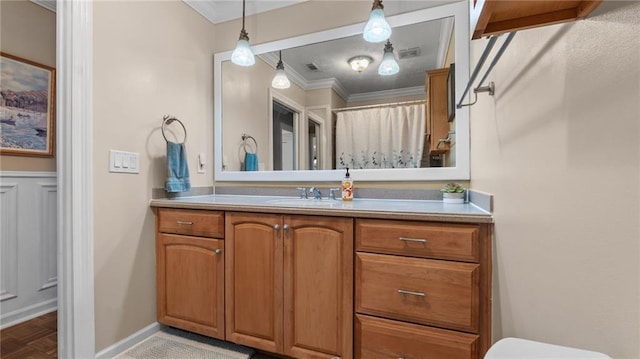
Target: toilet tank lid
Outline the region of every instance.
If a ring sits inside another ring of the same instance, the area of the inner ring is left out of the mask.
[[[611,359],[610,357],[602,353],[567,347],[517,338],[503,338],[497,342],[489,349],[484,358],[487,359],[572,359]]]

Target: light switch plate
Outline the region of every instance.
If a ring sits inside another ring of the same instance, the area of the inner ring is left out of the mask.
[[[114,150],[110,150],[109,163],[109,172],[120,173],[139,173],[139,153],[129,152]]]

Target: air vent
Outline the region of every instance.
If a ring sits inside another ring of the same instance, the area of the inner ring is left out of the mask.
[[[305,65],[308,69],[309,70],[313,72],[319,72],[320,70],[320,69],[316,64],[312,63],[307,63],[309,64],[305,64]]]
[[[399,59],[404,59],[409,58],[416,57],[420,55],[420,49],[419,47],[415,47],[413,48],[401,50],[398,51],[398,55]]]

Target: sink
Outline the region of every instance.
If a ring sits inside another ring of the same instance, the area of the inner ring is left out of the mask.
[[[343,202],[337,200],[319,199],[294,199],[282,199],[266,201],[266,203],[276,205],[284,206],[307,207],[336,207],[340,206]]]

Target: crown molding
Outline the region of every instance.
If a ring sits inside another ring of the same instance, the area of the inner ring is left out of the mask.
[[[341,97],[346,101],[349,97],[349,94],[343,85],[339,81],[337,78],[332,78],[320,80],[307,80],[306,78],[289,66],[283,61],[285,69],[284,70],[289,80],[304,90],[308,90],[328,88],[332,89]],[[272,53],[257,54],[257,56],[269,65],[275,69],[279,60],[279,57]]]

